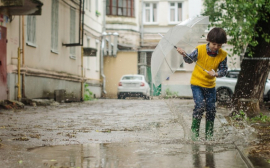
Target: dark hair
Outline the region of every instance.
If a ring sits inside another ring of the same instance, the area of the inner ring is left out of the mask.
[[[227,43],[227,36],[225,31],[221,28],[214,28],[208,33],[207,37],[207,41],[216,43],[220,44]]]

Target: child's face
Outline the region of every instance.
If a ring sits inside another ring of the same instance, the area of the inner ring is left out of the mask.
[[[218,50],[222,47],[222,44],[215,43],[213,42],[209,42],[209,47],[212,52],[214,52]]]

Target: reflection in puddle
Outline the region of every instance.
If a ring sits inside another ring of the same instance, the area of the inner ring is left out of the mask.
[[[32,158],[32,162],[38,165],[42,165],[45,167],[63,167],[86,168],[128,168],[130,167],[135,168],[140,167],[159,168],[182,167],[189,168],[206,167],[213,168],[217,167],[222,168],[246,168],[245,164],[238,153],[233,146],[228,145],[220,146],[220,145],[216,147],[212,145],[182,144],[168,144],[146,143],[113,143],[109,144],[89,144],[75,145],[61,146],[41,147],[29,149],[30,152],[36,156]]]

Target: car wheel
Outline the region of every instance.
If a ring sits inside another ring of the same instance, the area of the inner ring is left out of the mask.
[[[217,96],[216,94],[217,98],[217,101],[222,102],[229,102],[231,99],[232,95],[231,91],[227,88],[221,88],[217,90]]]
[[[145,95],[143,96],[145,100],[149,100],[149,96]]]

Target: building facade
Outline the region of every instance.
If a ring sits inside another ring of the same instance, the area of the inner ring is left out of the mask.
[[[144,74],[148,82],[152,87],[151,63],[151,57],[154,50],[161,39],[159,33],[164,35],[172,27],[191,17],[199,16],[203,10],[203,0],[88,0],[41,0],[32,5],[33,10],[29,10],[29,7],[23,6],[23,0],[15,0],[22,5],[15,4],[0,4],[1,43],[0,58],[0,85],[1,89],[0,100],[6,99],[17,100],[24,98],[34,99],[38,98],[55,99],[57,94],[64,94],[65,101],[76,101],[83,100],[86,86],[93,93],[94,97],[101,97],[116,98],[118,83],[122,75],[131,74]],[[152,95],[166,95],[166,90],[175,93],[179,96],[188,97],[192,96],[189,81],[195,64],[184,64],[167,80],[162,83],[160,93],[156,93],[152,88]],[[239,68],[240,62],[239,57],[229,58],[228,63],[230,69]],[[224,49],[229,51],[233,46],[224,45]],[[198,44],[206,43],[205,38],[201,38]]]
[[[82,83],[84,82],[82,46],[83,42],[82,25],[83,27],[83,8],[82,0],[69,1],[51,0],[41,0],[42,6],[42,12],[38,15],[32,15],[32,13],[20,13],[12,15],[0,12],[7,19],[2,22],[2,27],[5,27],[7,40],[6,47],[7,94],[3,99],[19,100],[23,98],[34,99],[40,98],[44,99],[55,99],[56,94],[59,93],[65,94],[61,101],[79,101],[83,99],[83,90]],[[99,75],[95,78],[99,79]]]

